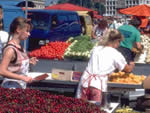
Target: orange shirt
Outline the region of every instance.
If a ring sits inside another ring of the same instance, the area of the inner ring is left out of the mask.
[[[141,20],[141,25],[138,27],[142,28],[145,28],[147,26],[148,22],[148,18],[144,17],[145,18],[140,18]]]

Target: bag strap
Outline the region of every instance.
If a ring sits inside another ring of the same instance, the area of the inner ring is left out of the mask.
[[[13,51],[14,49],[15,57],[13,61],[11,61],[11,63],[15,63],[17,60],[17,53],[15,49],[13,48],[12,47]],[[2,53],[5,51],[3,50],[9,46],[12,46],[16,48],[16,49],[20,49],[21,48],[17,48],[15,45],[11,44],[7,44],[2,50]]]

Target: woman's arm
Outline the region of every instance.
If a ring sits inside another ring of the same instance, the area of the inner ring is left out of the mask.
[[[131,62],[128,64],[124,56],[119,52],[117,52],[117,54],[115,56],[115,65],[116,69],[120,70],[118,71],[123,71],[129,73],[127,72],[132,72],[133,69],[135,65],[134,62]]]
[[[96,39],[96,34],[95,36],[96,27],[98,26],[95,25],[92,30],[92,34],[91,35],[93,39]]]
[[[143,48],[140,42],[136,42],[136,45],[137,49],[142,50]]]
[[[92,38],[95,39],[96,39],[96,36],[94,31],[92,31]]]
[[[130,64],[126,64],[123,70],[123,71],[129,73],[127,72],[132,72],[132,71],[135,66],[134,62],[130,62]]]

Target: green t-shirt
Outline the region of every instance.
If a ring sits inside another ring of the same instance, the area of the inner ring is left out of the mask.
[[[124,37],[124,39],[125,40],[121,41],[120,46],[127,48],[129,48],[131,50],[133,46],[134,43],[136,42],[140,42],[140,33],[134,26],[130,25],[123,25],[118,28],[118,29]]]

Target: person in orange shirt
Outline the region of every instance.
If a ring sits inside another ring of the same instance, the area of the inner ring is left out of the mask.
[[[143,16],[141,16],[137,17],[141,20],[141,26],[140,24],[139,28],[146,28],[146,27],[148,24],[148,18]]]

